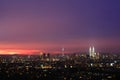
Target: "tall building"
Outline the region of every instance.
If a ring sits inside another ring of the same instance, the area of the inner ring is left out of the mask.
[[[89,50],[89,54],[90,58],[92,54],[91,51],[92,51],[90,46]]]
[[[63,46],[62,51],[62,56],[64,56],[64,50],[65,50]]]
[[[89,55],[91,59],[99,59],[99,53],[96,53],[95,50],[94,46],[92,47],[90,47],[89,50]]]
[[[89,50],[89,54],[90,58],[95,58],[95,54],[96,55],[94,46],[92,47],[90,47]]]

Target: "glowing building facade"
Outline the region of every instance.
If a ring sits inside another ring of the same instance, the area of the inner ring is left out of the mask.
[[[89,50],[89,55],[91,59],[95,59],[97,54],[96,55],[94,46],[92,47],[90,47]]]
[[[62,51],[62,56],[64,56],[64,50],[65,50],[63,46]]]
[[[91,59],[99,59],[99,53],[96,53],[95,50],[94,46],[92,47],[90,47],[89,50],[89,55]]]

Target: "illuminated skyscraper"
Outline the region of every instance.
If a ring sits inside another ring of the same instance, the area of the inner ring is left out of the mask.
[[[94,46],[91,48],[90,46],[89,50],[89,54],[90,58],[95,58],[95,54],[96,55]]]
[[[62,51],[62,56],[64,56],[64,50],[65,50],[63,46]]]
[[[91,46],[89,49],[89,56],[91,56]]]

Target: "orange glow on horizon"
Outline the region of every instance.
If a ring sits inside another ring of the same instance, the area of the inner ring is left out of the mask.
[[[38,54],[43,51],[37,50],[25,50],[13,49],[3,49],[5,50],[0,50],[0,54],[4,55],[5,54],[13,55],[14,54],[23,54],[21,55],[30,54]]]

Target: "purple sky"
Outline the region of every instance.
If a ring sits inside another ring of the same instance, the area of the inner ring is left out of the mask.
[[[37,49],[44,50],[47,52],[53,52],[57,51],[59,52],[63,46],[66,48],[66,51],[83,51],[88,49],[90,45],[94,45],[97,50],[100,51],[104,51],[106,50],[115,52],[120,51],[120,42],[119,44],[120,38],[120,0],[0,0],[0,48],[3,49]]]

